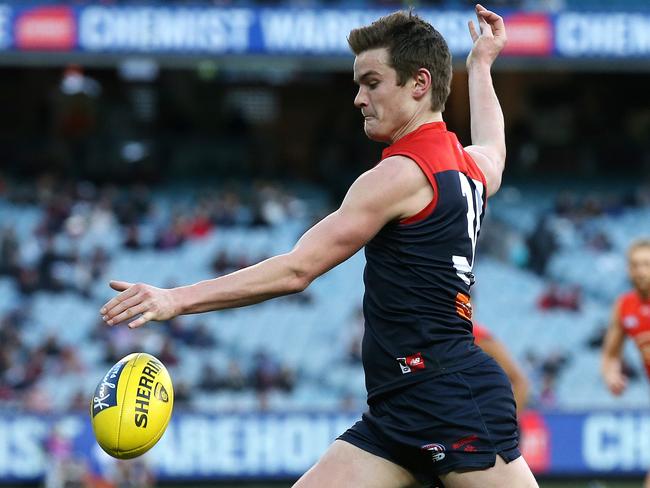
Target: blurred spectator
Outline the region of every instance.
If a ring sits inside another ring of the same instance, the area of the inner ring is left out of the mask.
[[[214,366],[208,363],[202,370],[201,376],[198,382],[198,387],[203,390],[210,392],[216,391],[220,389],[224,386],[224,382]]]
[[[59,374],[77,374],[82,373],[85,369],[81,360],[78,355],[77,350],[72,346],[66,346],[61,349],[58,365]]]
[[[184,381],[178,381],[174,386],[174,406],[181,409],[185,408],[189,408],[191,400],[191,393],[192,389],[188,383]]]
[[[348,361],[352,364],[361,364],[362,343],[364,331],[364,320],[362,307],[358,307],[355,311],[354,316],[350,324],[346,329],[352,333],[348,344],[347,357]]]
[[[60,292],[64,290],[66,286],[59,271],[56,266],[59,262],[70,262],[74,258],[55,252],[54,245],[52,238],[46,238],[43,252],[38,263],[39,287],[45,290],[55,292]]]
[[[142,246],[140,239],[140,235],[138,225],[132,224],[127,227],[126,232],[126,236],[123,243],[124,248],[131,250],[141,250]]]
[[[44,484],[45,488],[98,488],[92,481],[90,473],[84,460],[77,457],[73,450],[72,440],[61,423],[54,425],[44,444],[44,449],[48,462],[48,469],[45,470],[45,475]]]
[[[163,345],[158,355],[159,358],[162,363],[170,367],[176,366],[179,362],[178,356],[176,352],[174,342],[169,338],[165,338]]]
[[[115,488],[150,488],[155,486],[155,477],[154,473],[144,457],[134,459],[119,461],[116,464],[114,474],[111,478]]]
[[[545,275],[548,262],[550,258],[557,248],[556,238],[550,224],[552,219],[547,215],[539,219],[535,228],[527,240],[528,252],[529,260],[528,265],[533,272],[541,276]]]
[[[223,381],[224,388],[235,391],[239,391],[243,390],[249,386],[249,383],[245,375],[241,369],[239,364],[236,360],[232,360],[228,363],[227,373]]]
[[[538,299],[538,308],[545,311],[557,309],[562,309],[577,312],[581,310],[581,292],[579,286],[560,286],[554,283],[551,283]]]
[[[207,236],[212,230],[212,223],[210,219],[208,211],[204,208],[198,208],[195,212],[188,225],[187,233],[190,238],[198,239]]]
[[[0,231],[0,275],[6,275],[15,276],[19,269],[19,242],[13,227],[3,227]]]
[[[159,250],[169,250],[174,249],[182,245],[186,239],[187,226],[186,219],[180,215],[176,215],[173,219],[170,225],[161,229],[157,235],[155,242],[155,248]]]
[[[280,372],[280,368],[276,361],[267,353],[264,351],[258,351],[255,355],[254,360],[254,364],[252,376],[255,389],[259,392],[266,392],[276,386],[278,377]]]
[[[200,322],[194,325],[193,329],[189,333],[185,342],[189,346],[197,348],[208,349],[216,346],[217,342],[210,331],[208,326],[204,323]]]

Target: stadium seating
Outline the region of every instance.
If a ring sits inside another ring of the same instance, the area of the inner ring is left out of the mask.
[[[175,382],[185,384],[190,395],[180,408],[221,411],[263,408],[281,410],[363,408],[365,382],[360,364],[350,359],[349,352],[355,333],[355,316],[362,299],[363,254],[358,254],[316,281],[301,297],[287,297],[256,306],[181,319],[181,328],[191,335],[197,327],[205,327],[206,346],[177,339],[173,341],[173,360],[168,364]],[[647,384],[635,380],[621,400],[608,395],[598,374],[599,349],[589,347],[590,340],[606,325],[612,298],[626,287],[624,251],[631,239],[650,233],[640,222],[650,222],[650,208],[632,208],[615,217],[600,214],[581,223],[581,232],[567,233],[551,259],[547,275],[539,276],[488,254],[478,259],[475,307],[478,319],[503,341],[532,378],[534,406],[567,410],[613,406],[641,407],[647,399]],[[35,384],[48,393],[54,410],[67,410],[75,396],[87,396],[111,359],[107,347],[112,343],[118,355],[141,349],[160,355],[169,334],[169,326],[150,326],[135,331],[101,326],[97,308],[112,294],[105,282],[110,278],[148,282],[161,286],[197,281],[215,276],[211,267],[217,253],[245,254],[250,263],[290,249],[310,220],[305,216],[262,228],[240,226],[219,228],[198,239],[190,239],[178,247],[163,251],[148,247],[137,251],[123,249],[124,229],[119,226],[87,232],[75,239],[63,232],[56,235],[55,248],[61,253],[75,249],[84,256],[100,244],[112,258],[100,279],[93,281],[86,297],[72,289],[57,293],[41,291],[22,297],[11,278],[0,277],[0,318],[21,306],[29,317],[19,334],[27,351],[36,351],[50,334],[56,337],[60,347],[73,346],[82,368],[69,370],[53,359]],[[239,365],[247,377],[253,376],[257,359],[263,351],[278,367],[290,370],[295,382],[289,387],[257,391],[251,386],[238,390],[223,388],[211,391],[197,387],[208,363],[221,375],[232,362]],[[549,211],[553,205],[553,195],[543,189],[527,189],[525,204],[518,190],[505,189],[490,206],[490,216],[524,235],[533,231],[535,216]],[[39,207],[0,200],[0,221],[13,227],[21,243],[22,262],[35,264],[40,254],[32,236],[43,217]],[[583,296],[578,310],[540,310],[539,299],[551,282],[582,286]],[[153,243],[157,225],[171,214],[173,195],[163,192],[154,198],[159,211],[157,223],[146,219],[139,225],[142,243]],[[543,389],[540,365],[559,356],[564,358],[553,379],[553,399]],[[588,234],[604,231],[613,245],[609,251],[585,251]],[[640,373],[640,362],[631,345],[625,350],[629,363]]]

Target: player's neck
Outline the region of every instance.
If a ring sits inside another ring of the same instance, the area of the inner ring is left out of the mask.
[[[637,288],[636,287],[636,292],[639,297],[640,297],[642,301],[650,301],[650,290],[643,291]]]
[[[406,135],[416,130],[420,127],[425,124],[436,122],[443,122],[442,113],[440,112],[433,112],[428,111],[421,113],[417,113],[392,136],[390,143],[391,145]]]

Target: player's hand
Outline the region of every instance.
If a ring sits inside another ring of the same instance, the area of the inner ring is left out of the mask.
[[[621,395],[627,387],[627,378],[621,372],[615,371],[617,372],[610,372],[603,377],[607,386],[611,393],[617,396]]]
[[[119,281],[111,281],[109,286],[120,293],[103,306],[100,310],[103,320],[109,325],[116,325],[131,319],[136,318],[128,323],[129,328],[139,327],[152,320],[161,321],[170,319],[179,314],[171,290],[158,288],[142,283],[135,284]]]
[[[488,10],[478,3],[475,8],[480,33],[477,31],[473,21],[468,22],[469,31],[473,42],[473,46],[466,62],[468,68],[475,63],[482,63],[491,66],[492,64],[506,44],[507,40],[505,25],[502,17],[493,12]]]

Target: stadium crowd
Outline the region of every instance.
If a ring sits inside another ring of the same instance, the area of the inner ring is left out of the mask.
[[[93,289],[110,278],[105,273],[115,252],[148,250],[164,253],[227,228],[267,228],[304,214],[305,208],[301,201],[277,184],[259,183],[248,199],[242,198],[243,192],[232,189],[217,193],[199,196],[194,200],[164,208],[146,188],[138,186],[125,190],[83,182],[63,181],[45,175],[28,184],[0,177],[0,207],[34,210],[33,226],[21,235],[15,225],[19,216],[5,210],[0,227],[0,280],[10,284],[17,293],[18,301],[0,312],[0,406],[18,406],[32,412],[49,413],[55,407],[39,384],[45,376],[78,376],[88,372],[88,367],[79,356],[79,345],[62,344],[55,333],[45,334],[36,344],[24,341],[24,331],[39,327],[39,317],[31,313],[32,298],[42,293],[55,299],[58,294],[74,294],[91,303],[97,300]],[[292,390],[294,381],[293,372],[280,361],[261,349],[255,356],[253,367],[243,372],[233,360],[224,371],[206,370],[198,385],[199,389],[213,391],[219,389],[258,391],[262,408],[265,394],[272,389]],[[189,326],[179,318],[164,326],[165,336],[148,344],[168,366],[176,366],[180,360],[176,350],[181,345],[195,349],[217,349],[219,345],[203,323]],[[135,347],[127,331],[102,327],[98,318],[97,325],[86,340],[102,346],[104,367],[109,367]],[[246,266],[265,256],[250,256],[245,249],[215,252],[212,271],[221,274]],[[79,244],[87,234],[108,235],[112,233],[123,236],[122,242],[110,250],[99,244],[81,252]],[[79,391],[63,407],[69,410],[86,410],[88,393]],[[181,383],[176,386],[176,403],[181,406],[189,406],[190,387]],[[310,302],[309,293],[293,298],[302,302]]]
[[[0,313],[0,404],[45,414],[59,407],[65,410],[86,410],[88,393],[78,389],[63,405],[54,406],[40,383],[46,376],[73,377],[88,374],[89,367],[80,356],[79,345],[63,344],[52,331],[43,333],[38,341],[25,341],[25,332],[39,328],[39,318],[31,311],[32,298],[41,294],[54,298],[60,294],[73,294],[90,303],[99,300],[95,290],[111,277],[105,273],[117,253],[147,250],[164,254],[189,242],[197,242],[226,228],[257,229],[270,227],[306,214],[305,204],[279,185],[261,183],[253,194],[231,189],[178,202],[170,193],[165,201],[140,185],[124,190],[82,182],[68,182],[42,176],[33,185],[3,178],[1,186],[0,207],[30,209],[35,212],[34,225],[29,232],[18,232],[10,210],[4,215],[0,237],[0,279],[14,287],[20,300]],[[618,253],[617,238],[592,223],[605,216],[650,208],[646,193],[640,190],[617,198],[560,194],[553,204],[539,209],[539,223],[528,234],[520,229],[520,241],[528,243],[527,259],[509,264],[526,268],[543,279],[546,287],[536,300],[540,315],[558,309],[580,314],[584,291],[578,283],[558,280],[547,264],[575,240],[597,253]],[[301,377],[280,358],[260,348],[244,366],[232,356],[224,365],[206,367],[192,384],[181,380],[176,386],[176,402],[181,407],[192,408],[196,392],[256,392],[259,409],[268,408],[268,392],[281,391],[290,395],[296,385],[314,379]],[[157,330],[164,332],[135,340],[127,329],[102,327],[98,318],[86,340],[102,350],[101,367],[107,368],[126,354],[141,347],[154,353],[172,369],[183,360],[178,348],[197,351],[219,351],[223,346],[205,323],[176,318]],[[570,367],[573,352],[530,350],[521,358],[534,383],[532,406],[551,407],[561,404],[554,389],[557,378]],[[221,249],[214,252],[209,273],[216,275],[238,269],[264,257],[248,255],[246,249]],[[350,312],[348,345],[341,346],[352,368],[359,368],[360,321],[358,309],[354,308]],[[108,234],[111,229],[124,237],[111,250],[96,244],[83,252],[75,246],[86,233]],[[309,306],[317,299],[308,293],[292,298],[302,305]],[[493,218],[508,220],[508,214],[500,215],[496,204]],[[350,399],[341,394],[342,404]]]

